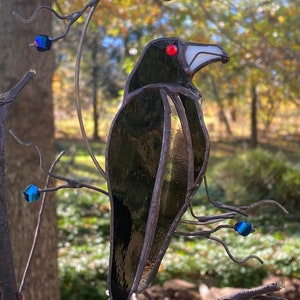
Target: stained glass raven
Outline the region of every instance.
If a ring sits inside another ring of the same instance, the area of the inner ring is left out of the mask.
[[[193,75],[206,65],[214,61],[229,62],[229,56],[221,47],[214,45],[183,42],[176,38],[161,38],[148,43],[126,83],[123,102],[111,126],[106,155],[106,167],[111,208],[111,240],[109,278],[110,299],[119,300],[128,300],[133,293],[143,292],[150,285],[154,278],[176,228],[182,216],[190,204],[191,198],[199,187],[206,172],[210,146],[208,134],[203,118],[201,106],[202,96],[192,82]]]

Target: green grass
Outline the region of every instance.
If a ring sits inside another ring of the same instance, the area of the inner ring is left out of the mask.
[[[164,258],[155,282],[159,284],[170,278],[180,278],[198,282],[205,282],[219,286],[227,286],[250,287],[260,284],[262,279],[269,274],[293,277],[300,277],[300,267],[297,263],[299,254],[300,243],[299,226],[300,211],[295,210],[289,215],[283,215],[279,210],[262,207],[254,211],[251,219],[257,231],[247,237],[240,236],[233,230],[223,229],[213,235],[226,241],[235,258],[242,259],[248,255],[256,254],[264,261],[263,265],[253,259],[241,266],[232,262],[227,255],[221,245],[206,239],[175,236]],[[57,195],[59,236],[59,264],[62,299],[76,300],[83,299],[108,299],[105,294],[109,252],[109,199],[105,196],[85,189],[75,190],[59,190]],[[59,165],[59,172],[69,177],[87,181],[106,190],[106,184],[93,165],[83,145],[75,141],[59,140],[57,146],[58,150],[69,149],[73,144],[73,154],[66,153]],[[205,196],[203,188],[197,193],[194,204],[197,215],[211,215],[221,212],[209,203]],[[232,201],[227,198],[226,192],[213,180],[209,183],[211,194],[217,201]],[[226,160],[219,151],[216,160],[212,159],[210,176],[221,167],[222,162]],[[103,166],[104,145],[97,143],[91,145],[98,155]],[[183,226],[183,230],[196,230],[188,226]],[[233,225],[235,221],[228,222]],[[248,174],[248,169],[243,170]]]

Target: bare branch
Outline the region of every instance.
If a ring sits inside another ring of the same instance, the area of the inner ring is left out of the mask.
[[[256,207],[264,205],[273,205],[280,209],[283,213],[288,214],[289,212],[278,202],[274,200],[268,199],[261,200],[253,203],[247,206],[236,206],[228,205],[218,202],[213,201],[210,196],[208,189],[207,179],[205,175],[204,177],[204,183],[207,196],[208,200],[216,207],[222,209],[228,210],[233,212],[237,214],[245,215],[246,217],[250,210],[251,210]],[[196,217],[200,222],[202,221],[202,217]]]
[[[226,252],[232,261],[233,260],[235,263],[242,264],[246,262],[251,259],[255,259],[261,263],[261,264],[265,263],[261,260],[261,258],[255,255],[250,255],[241,260],[236,259],[231,253],[228,247],[225,242],[224,243],[221,239],[214,237],[211,236],[207,239],[213,240],[221,244],[224,248]]]
[[[18,292],[21,295],[23,292],[26,278],[28,274],[28,272],[36,247],[40,232],[41,223],[45,205],[46,195],[48,194],[44,193],[42,199],[38,216],[38,220],[37,223],[34,237],[31,249],[28,258],[22,278],[20,286]],[[47,188],[51,177],[50,175],[53,170],[63,154],[63,152],[61,152],[52,164],[49,170],[49,175],[48,173],[45,185],[45,189]]]
[[[0,299],[22,299],[17,294],[16,278],[15,277],[11,245],[9,231],[7,210],[5,194],[4,190],[5,176],[4,153],[6,136],[5,138],[5,125],[8,106],[13,103],[18,94],[30,80],[35,72],[36,71],[30,70],[23,77],[14,87],[7,92],[0,94],[0,165],[0,271]]]
[[[210,237],[211,233],[217,232],[219,230],[225,228],[234,229],[234,226],[230,225],[220,225],[210,230],[206,230],[194,232],[186,232],[176,231],[176,235],[177,234],[185,236],[197,236],[206,238]]]
[[[269,293],[272,293],[280,290],[285,287],[283,282],[275,282],[277,283],[272,283],[267,285],[244,290],[237,292],[228,296],[223,297],[218,299],[219,300],[248,300],[254,297],[262,295]],[[265,296],[266,298],[264,299],[275,300],[283,300],[286,298],[281,298],[270,296]]]
[[[40,162],[40,166],[41,170],[47,174],[49,176],[56,179],[67,182],[67,184],[59,186],[52,188],[39,189],[39,192],[43,193],[56,191],[63,188],[80,188],[84,187],[101,193],[107,196],[108,194],[107,192],[99,188],[89,184],[80,182],[78,180],[72,179],[67,178],[53,173],[47,170],[44,165],[43,162],[43,155],[38,144],[35,144],[31,142],[27,142],[27,143],[23,141],[11,130],[9,130],[9,133],[15,138],[17,142],[24,146],[31,147],[35,147],[37,152],[38,152]],[[60,154],[62,155],[65,153],[63,152]]]
[[[26,72],[22,78],[15,86],[8,91],[4,93],[0,94],[0,108],[3,107],[5,107],[11,104],[17,96],[18,94],[25,86],[33,76],[35,74],[35,70],[31,70],[27,72]]]
[[[96,5],[91,8],[91,9],[89,13],[83,29],[77,51],[77,53],[75,71],[75,84],[76,106],[77,112],[81,133],[84,141],[90,156],[94,164],[104,179],[108,179],[103,168],[101,167],[94,154],[89,143],[84,124],[82,116],[81,104],[80,89],[79,85],[80,71],[80,67],[82,54],[82,50],[84,41],[88,27],[90,21],[96,7]]]
[[[53,43],[54,42],[64,38],[68,33],[71,27],[83,14],[90,6],[92,8],[97,6],[99,0],[90,0],[89,3],[84,6],[80,11],[74,12],[70,14],[65,16],[60,14],[52,8],[48,6],[41,6],[36,9],[32,15],[32,16],[27,19],[21,16],[21,15],[14,11],[13,14],[17,19],[23,23],[29,23],[33,22],[41,10],[45,9],[48,10],[54,14],[58,19],[65,20],[67,21],[67,25],[64,33],[58,36],[51,39]]]

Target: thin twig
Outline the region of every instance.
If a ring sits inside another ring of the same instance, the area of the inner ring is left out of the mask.
[[[174,233],[184,236],[195,236],[204,237],[208,237],[212,234],[210,233],[214,233],[221,229],[227,228],[231,229],[235,229],[236,228],[232,225],[220,225],[210,230],[206,230],[194,232],[185,232],[177,231]]]
[[[217,242],[221,244],[224,248],[226,252],[232,261],[233,260],[235,263],[242,264],[246,262],[251,259],[255,259],[261,263],[261,264],[265,263],[262,261],[262,259],[255,255],[250,255],[241,260],[236,259],[231,253],[228,247],[225,242],[220,239],[215,237],[210,236],[206,238]]]
[[[9,105],[13,102],[17,95],[25,86],[33,76],[35,74],[35,70],[29,70],[31,71],[26,72],[22,78],[16,83],[14,87],[12,87],[9,91],[0,94],[0,107],[5,107]]]
[[[252,209],[259,206],[266,205],[273,205],[280,209],[284,214],[288,214],[289,212],[278,202],[274,200],[268,199],[266,199],[260,200],[251,204],[247,206],[234,206],[228,205],[213,201],[210,196],[208,189],[207,179],[205,175],[204,177],[204,183],[207,196],[208,200],[215,206],[218,208],[228,210],[237,214],[241,214],[242,215],[247,216],[247,213]],[[198,217],[194,216],[198,219],[202,221],[201,218],[202,217]]]
[[[143,294],[147,299],[148,300],[154,300],[154,298],[152,298],[150,294],[146,291],[144,291]]]
[[[205,231],[191,232],[185,232],[177,231],[174,233],[184,236],[189,236],[187,237],[195,236],[212,240],[217,242],[221,244],[232,261],[236,262],[234,263],[242,264],[246,262],[251,259],[255,259],[259,261],[263,265],[263,261],[258,257],[259,256],[253,255],[248,256],[241,260],[236,259],[230,251],[228,247],[224,241],[218,238],[211,236],[211,234],[219,230],[224,228],[235,229],[235,227],[231,225],[220,225],[210,230]]]
[[[67,19],[67,16],[64,16],[55,11],[53,8],[43,5],[45,6],[39,6],[33,13],[29,18],[25,18],[15,11],[12,12],[13,15],[21,22],[25,24],[28,24],[34,21],[34,20],[40,12],[40,11],[44,9],[48,10],[53,13],[56,17],[63,20],[63,19]]]
[[[67,184],[55,187],[53,188],[41,189],[38,191],[42,193],[47,192],[51,192],[56,191],[63,188],[82,188],[84,187],[89,189],[94,190],[108,196],[108,192],[104,191],[104,190],[94,186],[86,183],[80,182],[77,180],[67,178],[53,173],[46,169],[43,163],[43,155],[41,150],[40,149],[39,145],[31,142],[25,142],[18,137],[12,130],[9,130],[9,133],[15,138],[17,142],[24,146],[31,147],[35,147],[37,152],[38,152],[41,170],[43,171],[49,176],[58,180],[64,181],[68,183]],[[63,151],[62,156],[64,153]]]
[[[289,214],[289,213],[281,204],[274,200],[270,199],[265,199],[255,202],[248,206],[241,206],[241,209],[245,209],[245,210],[249,211],[254,208],[258,206],[267,205],[272,205],[276,206],[285,214]]]
[[[80,40],[77,51],[76,63],[75,70],[75,88],[76,102],[76,106],[78,118],[79,123],[82,136],[90,156],[93,162],[100,173],[104,178],[105,179],[107,179],[104,169],[101,167],[94,154],[89,143],[84,124],[82,115],[81,104],[80,90],[79,83],[81,58],[82,56],[82,52],[84,41],[88,27],[89,24],[92,16],[96,7],[98,1],[97,0],[95,4],[90,10],[86,21],[81,35]]]
[[[282,282],[276,282],[267,285],[253,288],[240,291],[230,295],[217,299],[220,300],[247,300],[252,298],[253,297],[261,295],[268,293],[272,293],[280,290],[285,287],[284,283]],[[267,296],[269,300],[276,299],[280,299],[284,300],[286,298],[281,298],[269,296]]]
[[[43,213],[44,212],[45,202],[47,195],[48,194],[44,193],[42,199],[38,216],[38,219],[36,227],[33,241],[32,245],[27,261],[18,292],[20,294],[22,294],[24,290],[25,281],[28,274],[28,272],[30,265],[32,261],[33,255],[36,248],[40,232]],[[49,174],[50,173],[54,170],[55,166],[58,162],[63,154],[63,152],[61,152],[52,164],[49,170]],[[46,188],[47,188],[51,177],[48,173],[46,180],[45,187]]]
[[[204,184],[207,197],[208,200],[216,207],[222,209],[228,210],[232,212],[246,216],[248,215],[239,209],[241,208],[234,206],[228,205],[213,201],[210,196],[208,189],[207,178],[205,174],[204,179]]]
[[[95,7],[97,4],[99,0],[90,0],[80,11],[74,12],[68,15],[63,16],[65,15],[60,14],[50,6],[42,6],[38,7],[30,17],[26,19],[16,12],[14,10],[13,14],[17,19],[23,23],[27,24],[33,22],[34,20],[40,12],[40,11],[44,9],[48,10],[55,15],[58,19],[65,20],[67,21],[67,25],[64,33],[58,36],[51,39],[53,43],[54,42],[57,41],[66,37],[71,27],[83,14],[89,7]]]
[[[204,225],[211,224],[226,220],[232,219],[236,219],[237,215],[237,213],[235,212],[229,212],[216,215],[208,216],[197,216],[194,212],[192,206],[190,205],[190,209],[191,215],[198,221],[196,221],[198,225]],[[187,221],[183,220],[181,221],[187,223],[185,222]]]

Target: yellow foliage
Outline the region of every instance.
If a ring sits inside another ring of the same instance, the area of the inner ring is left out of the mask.
[[[284,16],[279,16],[278,19],[279,23],[284,23],[286,19],[285,18]]]
[[[276,113],[289,112],[290,100],[299,103],[299,47],[300,25],[299,19],[300,7],[294,0],[280,5],[275,2],[268,5],[263,5],[264,1],[222,1],[218,0],[210,1],[178,0],[169,2],[142,0],[100,0],[92,20],[95,28],[101,26],[105,34],[128,40],[129,34],[136,30],[144,34],[133,47],[140,53],[143,47],[150,39],[160,35],[168,35],[177,36],[182,39],[206,43],[220,43],[227,50],[231,57],[230,63],[220,69],[218,65],[209,66],[194,81],[199,81],[205,100],[206,120],[216,128],[222,126],[222,120],[218,120],[219,110],[223,107],[229,119],[232,106],[243,119],[243,128],[250,128],[245,120],[249,118],[244,116],[249,114],[251,98],[250,88],[253,83],[257,86],[259,100],[259,122],[263,120],[262,113],[269,119]],[[53,90],[59,95],[58,100],[65,98],[68,90],[73,90],[73,82],[67,82],[64,78],[72,76],[65,70],[55,74],[53,81]],[[68,14],[81,9],[88,1],[84,0],[70,1],[58,0],[63,14]],[[129,72],[137,58],[139,54],[123,56],[120,68]],[[216,91],[212,90],[211,81],[204,77],[210,74],[211,69],[216,87]],[[227,98],[230,93],[233,98]],[[108,112],[114,108],[107,108]]]

